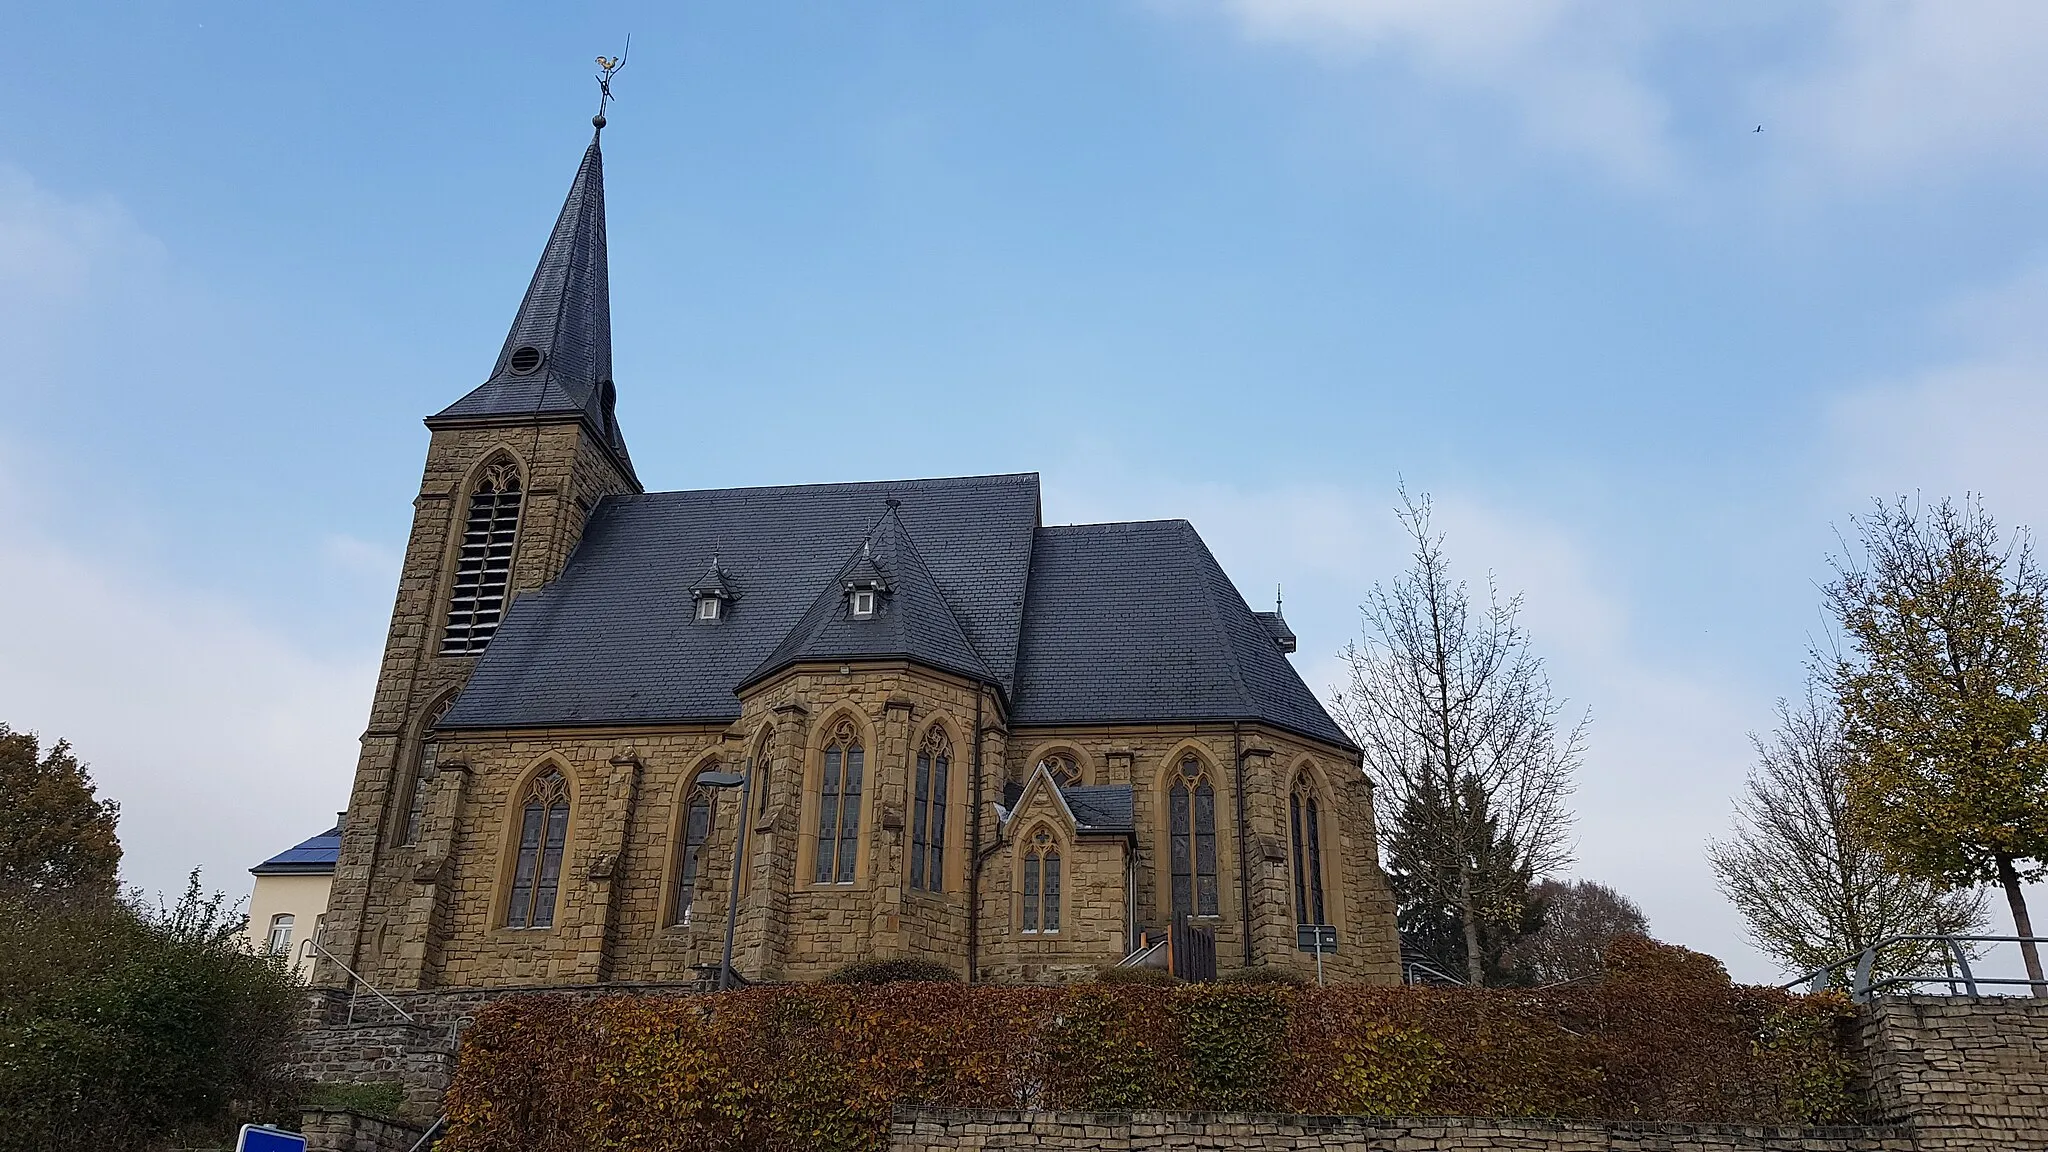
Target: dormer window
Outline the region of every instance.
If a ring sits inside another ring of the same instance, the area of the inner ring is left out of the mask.
[[[857,618],[864,618],[871,617],[875,614],[876,602],[876,592],[871,589],[857,589],[851,593],[851,605],[852,615]]]
[[[700,622],[716,622],[724,619],[730,607],[739,597],[729,573],[723,569],[719,558],[714,556],[710,567],[690,589],[695,604],[694,619]]]

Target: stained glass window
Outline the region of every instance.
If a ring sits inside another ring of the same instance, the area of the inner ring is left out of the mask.
[[[821,783],[819,827],[816,851],[815,881],[819,883],[851,883],[854,877],[859,835],[860,806],[864,764],[863,749],[851,722],[842,721],[824,751]]]
[[[690,922],[695,886],[702,868],[706,845],[711,835],[715,810],[713,790],[693,783],[685,794],[685,805],[683,834],[679,848],[676,888],[672,906],[671,923],[686,924]]]
[[[507,926],[517,928],[544,928],[552,926],[568,822],[567,784],[559,771],[551,768],[537,776],[527,789],[522,808],[518,854],[506,918]]]
[[[943,891],[945,831],[951,748],[943,729],[935,725],[928,730],[917,754],[914,773],[910,875],[912,888],[935,892]]]
[[[1327,924],[1323,886],[1323,866],[1320,849],[1319,805],[1316,793],[1305,774],[1298,780],[1290,798],[1290,814],[1295,903],[1298,924]]]
[[[1061,859],[1057,844],[1048,832],[1041,830],[1035,834],[1029,850],[1023,860],[1021,930],[1025,933],[1052,933],[1060,930]]]
[[[1078,759],[1070,753],[1054,751],[1040,760],[1039,766],[1045,769],[1056,784],[1064,788],[1081,784],[1083,775]]]
[[[522,499],[521,481],[517,468],[508,462],[487,467],[470,497],[440,654],[465,655],[483,651],[503,615]]]
[[[1169,848],[1171,875],[1171,905],[1174,916],[1212,916],[1219,915],[1215,815],[1215,791],[1202,760],[1191,754],[1182,760],[1178,776],[1169,790]]]
[[[406,818],[401,843],[405,845],[417,844],[421,834],[431,783],[437,774],[437,760],[438,746],[433,730],[452,707],[455,697],[452,695],[435,706],[422,726],[415,743],[412,769],[407,780]]]

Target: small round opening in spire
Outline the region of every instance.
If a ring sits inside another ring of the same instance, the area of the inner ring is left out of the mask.
[[[539,350],[529,345],[524,345],[514,350],[510,359],[510,367],[513,372],[523,375],[532,372],[540,366],[543,358]]]

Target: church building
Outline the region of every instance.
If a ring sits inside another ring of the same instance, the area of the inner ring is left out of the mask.
[[[315,984],[343,988],[351,971],[383,990],[690,983],[719,970],[732,910],[732,971],[747,982],[816,980],[855,960],[911,957],[937,961],[976,981],[1084,980],[1177,924],[1212,935],[1219,967],[1277,967],[1314,977],[1300,928],[1334,927],[1328,980],[1395,983],[1399,966],[1392,903],[1376,854],[1371,792],[1357,751],[1289,662],[1297,641],[1278,611],[1253,611],[1187,521],[1045,525],[1035,473],[670,492],[644,492],[614,410],[602,156],[593,136],[502,349],[485,382],[436,414],[378,683],[343,826]]]

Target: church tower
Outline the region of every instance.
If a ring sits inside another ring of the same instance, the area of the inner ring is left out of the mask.
[[[314,983],[339,988],[348,981],[335,959],[384,988],[418,988],[429,968],[429,928],[439,915],[452,806],[459,805],[465,766],[436,761],[434,726],[464,684],[517,595],[555,580],[577,544],[590,511],[604,495],[641,491],[615,415],[600,117],[495,365],[484,383],[425,421],[431,436],[398,591],[344,826],[341,850],[322,938],[331,957],[321,956]]]

